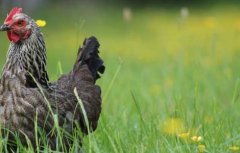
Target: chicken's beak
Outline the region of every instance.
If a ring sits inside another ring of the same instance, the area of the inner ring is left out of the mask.
[[[0,27],[0,31],[7,31],[11,29],[9,25],[5,24],[4,24]]]

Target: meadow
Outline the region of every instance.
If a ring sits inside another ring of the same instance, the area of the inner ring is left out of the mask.
[[[31,16],[37,19],[43,19],[47,21],[47,26],[42,28],[47,46],[48,62],[48,69],[51,81],[57,79],[61,74],[69,71],[74,63],[78,48],[85,37],[95,35],[101,43],[100,54],[105,62],[106,69],[105,73],[97,83],[102,87],[102,112],[98,127],[96,131],[83,139],[83,150],[87,152],[142,153],[159,153],[228,152],[240,152],[240,126],[239,122],[240,114],[239,110],[240,68],[240,15],[238,6],[219,6],[208,8],[189,8],[189,15],[183,18],[180,14],[180,8],[169,9],[165,8],[146,8],[132,9],[132,19],[127,22],[122,19],[122,8],[85,8],[81,5],[79,9],[73,6],[63,8],[57,5],[46,11],[36,11]],[[3,65],[5,61],[5,56],[8,46],[8,41],[6,35],[1,32],[0,53],[0,64]]]

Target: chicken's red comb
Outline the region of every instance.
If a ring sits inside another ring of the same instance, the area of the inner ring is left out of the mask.
[[[12,20],[13,16],[18,13],[22,13],[22,8],[14,7],[10,12],[4,22],[8,22]]]

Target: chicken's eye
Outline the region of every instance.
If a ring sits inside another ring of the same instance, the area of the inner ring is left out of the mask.
[[[21,27],[24,26],[24,22],[25,21],[21,20],[17,22],[17,26]]]

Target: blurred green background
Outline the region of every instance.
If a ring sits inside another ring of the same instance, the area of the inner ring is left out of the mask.
[[[102,1],[56,1],[25,1],[17,0],[13,1],[1,0],[0,5],[0,16],[2,22],[8,11],[14,6],[21,6],[29,16],[35,19],[45,19],[48,25],[42,28],[47,48],[48,61],[47,65],[51,80],[57,79],[61,73],[69,72],[76,57],[77,49],[85,38],[93,35],[97,37],[101,44],[101,57],[105,60],[106,72],[97,83],[102,87],[103,95],[102,113],[98,129],[94,134],[96,141],[92,147],[86,139],[84,143],[84,148],[89,148],[96,152],[200,152],[201,144],[205,147],[203,152],[228,152],[239,151],[240,141],[239,110],[240,106],[239,102],[240,50],[240,8],[239,1],[207,1],[173,0],[149,1],[145,0],[119,1],[110,0]],[[7,49],[9,43],[5,33],[0,33],[0,65],[4,65]],[[195,141],[194,136],[201,137],[199,141]]]

